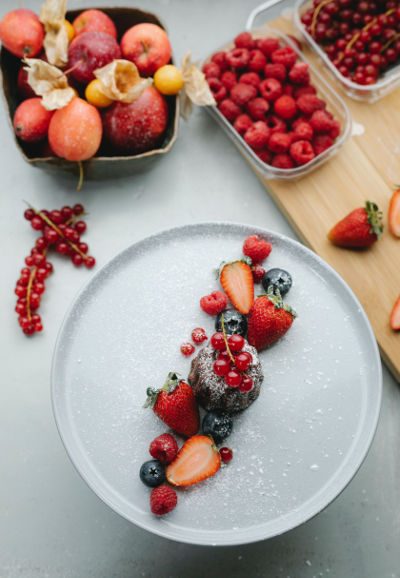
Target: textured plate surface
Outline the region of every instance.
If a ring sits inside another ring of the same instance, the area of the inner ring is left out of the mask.
[[[60,331],[53,360],[52,389],[54,412],[61,436],[72,461],[88,484],[109,506],[132,522],[157,534],[183,542],[219,545],[246,543],[270,537],[291,529],[319,512],[343,490],[362,463],[374,435],[379,413],[381,394],[381,365],[376,343],[366,317],[354,295],[337,274],[312,252],[292,240],[254,227],[225,223],[211,223],[180,227],[148,238],[130,247],[99,271],[74,302]],[[227,443],[234,451],[234,460],[213,478],[187,491],[180,491],[178,507],[168,516],[157,520],[149,511],[149,491],[137,478],[141,463],[148,459],[148,442],[166,429],[151,411],[142,409],[147,386],[161,386],[169,370],[176,370],[186,377],[190,363],[178,351],[195,326],[204,326],[210,335],[213,329],[212,319],[199,310],[198,299],[217,287],[213,270],[223,260],[239,258],[244,237],[255,233],[266,235],[274,245],[267,267],[282,267],[292,273],[295,282],[286,300],[297,310],[298,316],[286,338],[261,355],[265,378],[259,399],[234,421],[234,430]]]

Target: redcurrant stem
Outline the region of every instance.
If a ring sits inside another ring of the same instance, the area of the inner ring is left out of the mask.
[[[29,279],[27,287],[27,317],[30,322],[32,317],[30,300],[32,289],[33,283],[35,279],[38,267],[34,266],[31,270]],[[46,248],[43,252],[44,257],[47,253],[47,249]]]
[[[362,32],[369,30],[369,28],[378,22],[378,18],[376,17],[359,31],[360,32],[356,33],[346,46],[344,50],[338,60],[340,62],[339,63],[344,59],[346,50],[350,49],[356,43],[360,36]],[[394,12],[396,10],[394,9],[390,9],[383,15],[387,16]],[[385,48],[380,51],[383,52]]]
[[[397,33],[384,45],[381,51],[381,53],[383,53],[389,48],[391,44],[397,40],[399,37],[400,39],[400,33]]]
[[[225,344],[228,354],[230,358],[233,363],[235,362],[235,359],[230,349],[227,338],[225,328],[224,316],[222,313],[221,318],[222,332]]]
[[[324,0],[322,3],[317,6],[313,14],[313,17],[311,25],[311,34],[314,38],[315,34],[315,30],[318,19],[319,14],[322,9],[332,1],[333,0]]]
[[[40,216],[45,222],[48,226],[55,230],[60,237],[64,239],[69,246],[85,260],[87,260],[88,256],[80,250],[77,245],[66,238],[63,233],[56,224],[43,213],[39,211],[30,205],[28,206],[34,211],[36,215]]]

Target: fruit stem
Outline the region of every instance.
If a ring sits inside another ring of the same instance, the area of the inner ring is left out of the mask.
[[[82,188],[84,180],[84,170],[82,161],[80,161],[78,162],[79,172],[79,178],[77,186],[77,192],[80,192]]]
[[[82,260],[87,260],[88,256],[80,250],[78,246],[74,243],[70,241],[65,237],[63,233],[56,224],[43,213],[32,206],[28,203],[27,203],[30,208],[34,211],[36,215],[40,216],[45,222],[48,226],[55,230],[60,237],[65,240],[70,247],[84,259]]]
[[[221,318],[222,332],[225,344],[228,354],[230,358],[233,363],[235,362],[235,359],[230,349],[227,338],[226,334],[224,318],[224,314],[222,312]]]
[[[315,30],[318,19],[319,14],[322,9],[333,0],[325,0],[318,5],[314,11],[311,26],[311,33],[314,38],[315,35]]]
[[[383,47],[381,51],[381,53],[383,53],[389,48],[391,44],[397,40],[399,37],[400,39],[400,33],[397,33],[390,39],[389,40]]]
[[[344,59],[346,50],[350,49],[355,43],[359,38],[362,32],[367,30],[376,23],[377,23],[378,19],[376,16],[375,18],[365,26],[357,33],[356,33],[348,43],[342,53],[338,60],[339,60],[339,63]],[[394,9],[390,9],[383,15],[387,16],[394,12],[396,10]],[[385,46],[381,51],[382,53],[385,49]]]

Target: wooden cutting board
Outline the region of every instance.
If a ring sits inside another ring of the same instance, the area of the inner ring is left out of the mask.
[[[260,177],[268,192],[304,243],[320,255],[337,270],[355,292],[367,313],[376,335],[383,358],[396,379],[400,382],[400,333],[394,333],[389,326],[389,316],[394,303],[400,293],[400,239],[394,239],[386,229],[380,241],[368,251],[358,252],[337,248],[330,244],[326,236],[331,227],[353,209],[364,204],[367,199],[376,202],[383,212],[386,225],[388,206],[394,184],[400,182],[400,89],[375,104],[359,103],[348,98],[339,90],[350,110],[354,121],[364,126],[365,134],[351,137],[337,155],[316,171],[294,182],[269,180]],[[294,34],[294,27],[288,20],[280,19],[267,25]],[[305,48],[306,57],[321,70],[318,58]],[[321,71],[331,84],[333,80],[327,71]]]

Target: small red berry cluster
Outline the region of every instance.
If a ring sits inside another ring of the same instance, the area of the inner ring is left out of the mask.
[[[191,334],[192,342],[186,342],[181,345],[180,349],[182,354],[187,357],[191,356],[194,352],[195,348],[193,344],[200,345],[208,339],[205,329],[200,327],[194,328]]]
[[[377,1],[359,0],[314,0],[311,6],[301,17],[303,24],[309,33],[323,48],[330,59],[342,75],[361,85],[371,85],[376,83],[381,75],[393,66],[400,62],[400,8],[397,0],[381,0]]]
[[[37,311],[40,305],[42,295],[45,290],[45,280],[53,271],[53,266],[47,259],[48,250],[53,249],[58,253],[70,257],[75,267],[83,264],[88,268],[92,268],[95,264],[95,259],[87,254],[89,249],[86,243],[81,242],[80,237],[86,230],[86,223],[80,218],[84,213],[84,208],[81,204],[77,204],[73,207],[66,206],[59,210],[48,211],[44,210],[38,211],[31,207],[26,210],[24,214],[25,219],[29,221],[33,229],[41,233],[30,253],[25,259],[25,265],[16,284],[15,293],[18,297],[15,310],[19,316],[18,320],[21,328],[26,335],[32,335],[43,330],[41,318]]]
[[[249,352],[243,351],[245,344],[245,339],[240,335],[235,334],[228,336],[221,332],[217,332],[212,335],[210,342],[213,349],[217,352],[217,356],[213,366],[214,373],[219,377],[223,377],[226,385],[231,388],[238,388],[241,393],[249,393],[253,388],[253,381],[251,377],[245,374],[251,365],[253,358]]]
[[[213,54],[210,61],[204,65],[203,70],[220,111],[264,163],[280,169],[289,169],[306,164],[332,146],[341,132],[340,124],[326,109],[326,102],[317,96],[317,89],[312,85],[308,64],[299,60],[297,52],[274,37],[254,38],[248,31],[238,35],[234,40],[235,48]]]

